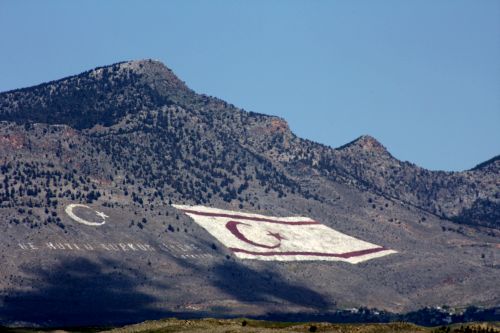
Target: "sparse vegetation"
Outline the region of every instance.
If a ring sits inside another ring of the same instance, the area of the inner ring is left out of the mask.
[[[97,327],[64,328],[65,331],[72,332],[89,332],[138,333],[193,332],[221,333],[226,332],[260,332],[264,333],[279,332],[327,332],[332,333],[336,332],[351,333],[392,333],[396,332],[403,333],[496,333],[500,332],[498,324],[492,323],[482,323],[465,325],[459,324],[437,327],[424,327],[406,323],[400,322],[381,324],[358,324],[354,323],[346,324],[339,324],[323,322],[319,323],[281,322],[264,321],[248,319],[191,319],[187,320],[175,319],[166,319],[157,321],[149,321],[134,325],[127,326],[120,328],[109,328],[105,329]],[[36,331],[36,329],[23,328],[15,329],[2,328],[2,331],[13,333],[28,333]]]
[[[420,247],[432,244],[411,237],[439,230],[437,215],[445,220],[432,242],[459,234],[461,243],[468,230],[466,226],[450,227],[450,221],[498,228],[499,196],[497,185],[499,159],[495,159],[470,172],[458,173],[432,172],[395,159],[373,138],[363,137],[343,147],[333,149],[295,136],[282,119],[241,110],[216,98],[195,94],[167,70],[156,62],[144,61],[138,69],[127,63],[97,69],[69,78],[33,87],[0,94],[0,203],[7,231],[16,230],[22,235],[27,227],[40,234],[43,228],[52,228],[62,233],[72,230],[63,223],[65,206],[68,202],[99,205],[123,212],[124,227],[131,235],[156,230],[161,237],[188,239],[197,236],[186,224],[187,217],[164,207],[177,203],[200,204],[244,210],[269,212],[278,207],[281,214],[286,211],[317,218],[330,218],[329,223],[338,223],[347,232],[354,229],[364,236],[380,231],[394,244],[401,244],[408,259],[400,265],[370,265],[370,276],[380,289],[362,284],[363,299],[376,299],[380,292],[388,292],[393,300],[414,297],[423,305],[426,293],[447,291],[457,282],[462,288],[480,285],[487,290],[496,276],[488,247],[460,249],[460,255],[466,256],[458,268],[450,265],[431,272],[420,260],[430,254]],[[267,323],[245,320],[233,322],[240,329],[251,331],[261,328],[324,332],[327,327],[363,332],[384,331],[387,326],[394,331],[409,332],[430,330],[403,323],[359,326],[325,326],[321,324]],[[239,301],[251,303],[254,299],[224,284],[228,278],[240,282],[248,276],[231,266],[236,260],[214,244],[206,240],[205,249],[228,265],[222,277],[215,274],[211,265],[206,279]],[[259,290],[257,302],[283,302],[285,307],[291,282],[276,293],[279,282],[277,278],[262,276],[259,272],[252,287],[268,284],[270,289]],[[431,312],[412,313],[414,321],[433,320],[425,323],[435,325],[448,318],[448,314]],[[323,265],[310,276],[307,269],[300,272],[302,280],[330,277],[331,266]],[[298,288],[289,303],[302,303],[309,289]],[[288,278],[299,276],[297,267],[286,266],[279,272]],[[218,321],[197,321],[201,331],[206,323],[218,325]],[[220,325],[232,330],[233,321],[222,321]],[[483,273],[477,285],[469,276]],[[191,272],[175,273],[178,282]],[[370,310],[361,309],[362,314],[372,319]],[[467,301],[460,292],[448,294]],[[451,260],[432,257],[436,264]],[[148,269],[156,269],[156,261],[148,262]],[[443,258],[454,244],[443,248]],[[352,212],[360,207],[364,213],[357,215]],[[349,278],[353,276],[347,268],[344,272]],[[173,328],[184,323],[172,321]],[[478,259],[479,264],[472,264],[470,258]],[[455,283],[454,276],[465,277]],[[496,237],[493,229],[487,237]],[[342,318],[350,318],[347,312]]]

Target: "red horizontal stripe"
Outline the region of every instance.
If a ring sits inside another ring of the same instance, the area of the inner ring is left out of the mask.
[[[185,213],[203,216],[217,217],[221,217],[233,219],[245,220],[261,222],[266,222],[279,224],[300,225],[315,225],[320,223],[316,221],[282,221],[275,219],[269,218],[251,217],[242,215],[232,214],[216,213],[196,211],[195,210],[181,209]]]
[[[308,256],[335,257],[344,258],[348,258],[366,255],[368,254],[375,253],[387,250],[387,249],[383,247],[374,248],[363,250],[341,253],[333,253],[311,252],[290,251],[286,252],[272,251],[262,252],[250,251],[242,249],[236,248],[229,248],[234,252],[247,253],[245,254],[268,256],[280,256],[278,255],[289,256],[299,255]]]

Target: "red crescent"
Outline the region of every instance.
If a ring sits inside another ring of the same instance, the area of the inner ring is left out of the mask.
[[[237,226],[240,224],[244,225],[248,225],[248,224],[240,222],[233,221],[229,221],[226,225],[226,227],[234,236],[242,241],[243,241],[254,246],[270,249],[274,249],[280,247],[281,243],[281,241],[278,237],[274,235],[269,235],[279,240],[278,244],[272,246],[258,243],[252,241],[247,238],[239,231]]]

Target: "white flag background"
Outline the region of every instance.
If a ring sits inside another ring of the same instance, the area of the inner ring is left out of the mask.
[[[202,206],[173,205],[184,212],[232,251],[240,259],[254,259],[274,261],[320,260],[345,261],[353,264],[394,253],[395,251],[370,243],[355,238],[339,232],[307,217],[275,217],[224,210]]]

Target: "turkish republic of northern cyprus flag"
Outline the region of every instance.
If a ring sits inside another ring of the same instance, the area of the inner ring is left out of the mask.
[[[363,241],[339,232],[307,217],[275,217],[224,210],[201,206],[174,205],[174,207],[184,212],[232,251],[238,258],[277,261],[318,260],[343,261],[355,264],[367,260],[395,253],[396,251]]]

